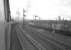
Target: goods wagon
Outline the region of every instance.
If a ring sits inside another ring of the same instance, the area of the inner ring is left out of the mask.
[[[30,24],[29,25],[39,28],[46,29],[51,29],[53,31],[58,32],[56,31],[65,32],[70,32],[71,31],[71,27],[70,24],[71,26],[70,21],[61,21],[63,22],[58,23],[60,22],[55,23],[57,22],[53,22],[41,24],[40,23],[38,24],[32,24],[34,23]]]

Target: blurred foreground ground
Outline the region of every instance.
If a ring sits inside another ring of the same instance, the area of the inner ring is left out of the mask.
[[[15,26],[13,23],[12,27],[11,38],[11,45],[10,49],[13,50],[71,50],[71,37],[69,36],[62,35],[58,33],[47,31],[49,30],[46,30],[38,28],[32,27],[28,25],[16,24]]]

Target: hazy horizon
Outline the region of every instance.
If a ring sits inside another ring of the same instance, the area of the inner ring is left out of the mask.
[[[33,19],[34,14],[35,15],[37,15],[41,18],[39,19],[46,20],[56,20],[58,16],[61,16],[63,19],[63,17],[67,19],[70,19],[71,17],[71,0],[10,0],[10,1],[11,15],[15,17],[11,17],[13,18],[17,17],[16,11],[19,10],[21,14],[20,15],[21,20],[23,16],[23,7],[27,12],[26,11],[27,16],[26,19]]]

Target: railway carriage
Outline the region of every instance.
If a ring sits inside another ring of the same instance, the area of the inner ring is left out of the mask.
[[[39,28],[46,29],[50,29],[54,31],[54,29],[56,33],[57,31],[60,32],[58,31],[62,32],[70,32],[71,31],[71,27],[70,24],[71,26],[70,21],[57,21],[59,22],[54,21],[54,22],[42,23],[44,24],[40,23],[42,24],[38,23],[40,24],[29,24],[32,26]]]

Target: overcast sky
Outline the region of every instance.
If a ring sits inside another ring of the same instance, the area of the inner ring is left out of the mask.
[[[70,18],[71,16],[71,0],[10,0],[10,4],[12,13],[12,16],[16,17],[16,12],[18,9],[21,13],[21,16],[19,17],[22,17],[22,9],[25,8],[23,9],[28,10],[28,15],[26,18],[29,19],[33,19],[33,15],[37,15],[42,19],[48,20],[49,19],[55,19],[59,16],[65,17],[66,18]],[[27,8],[28,6],[28,9]]]

